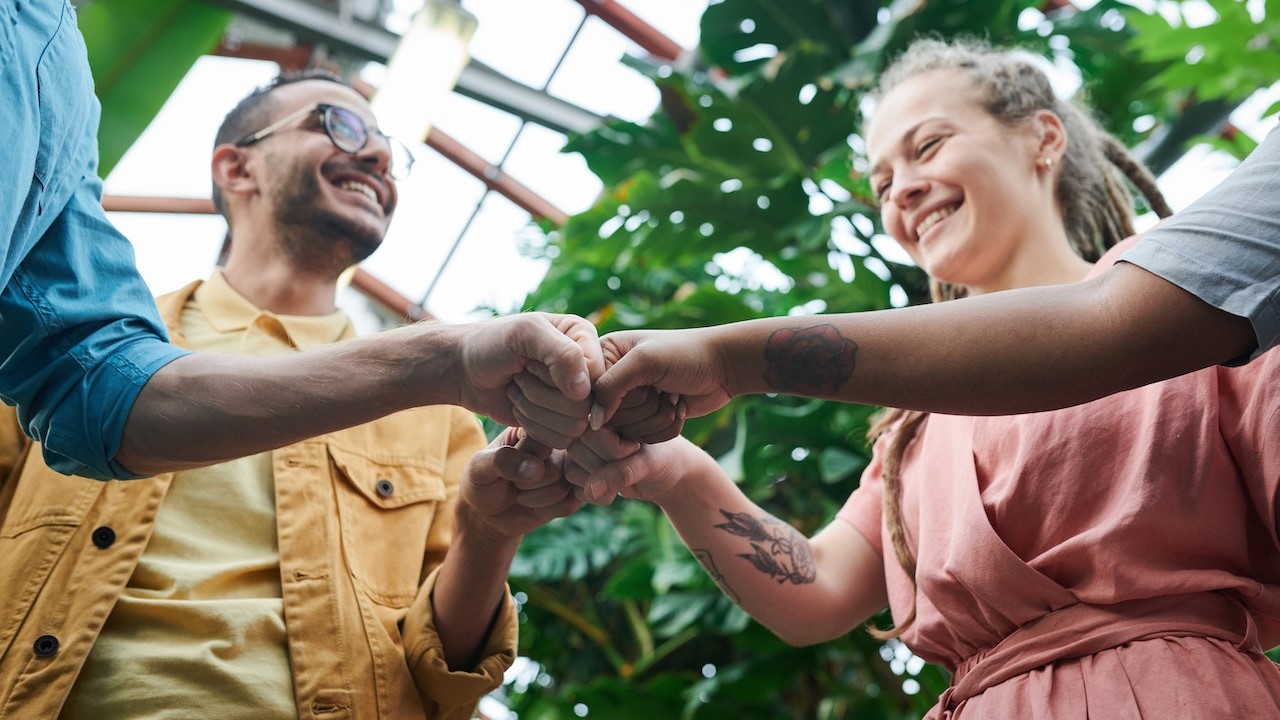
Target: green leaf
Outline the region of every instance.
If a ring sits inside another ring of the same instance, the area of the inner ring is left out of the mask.
[[[1243,162],[1257,148],[1258,144],[1252,137],[1242,131],[1236,131],[1230,139],[1219,135],[1214,136],[1204,135],[1194,137],[1188,142],[1188,146],[1196,144],[1204,144],[1231,155],[1238,161]]]
[[[592,507],[545,525],[525,537],[509,572],[514,577],[543,580],[565,577],[571,580],[579,580],[612,564],[626,546],[631,533],[625,528],[621,528],[600,508]]]
[[[192,0],[97,0],[78,12],[78,25],[85,39],[96,92],[103,106],[99,130],[99,172],[104,178],[147,126],[197,59],[217,47],[232,16],[230,11]]]
[[[819,457],[819,468],[823,482],[830,483],[838,482],[848,478],[856,473],[860,473],[867,466],[867,459],[864,455],[856,454],[838,447],[829,447],[824,449]]]
[[[648,619],[658,637],[670,637],[694,625],[707,610],[711,608],[715,601],[715,596],[710,593],[673,592],[657,597],[650,609]]]

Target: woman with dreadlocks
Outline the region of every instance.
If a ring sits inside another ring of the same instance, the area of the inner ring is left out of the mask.
[[[753,504],[708,455],[682,439],[639,448],[601,430],[570,448],[566,475],[596,501],[602,488],[628,486],[623,495],[656,501],[721,588],[750,614],[790,643],[807,644],[838,637],[889,605],[895,626],[875,635],[900,638],[918,655],[951,671],[952,683],[929,718],[1167,718],[1275,717],[1280,714],[1280,671],[1262,652],[1280,641],[1280,538],[1276,535],[1280,480],[1280,383],[1275,382],[1280,350],[1241,368],[1212,368],[1063,410],[1021,416],[976,418],[889,410],[876,426],[874,459],[837,519],[810,540]],[[1082,110],[1055,97],[1047,78],[1021,55],[978,45],[927,40],[915,43],[883,75],[867,141],[884,227],[930,276],[935,302],[1023,287],[1073,283],[1106,271],[1132,241],[1132,201],[1125,177],[1161,216],[1170,213],[1150,175]]]

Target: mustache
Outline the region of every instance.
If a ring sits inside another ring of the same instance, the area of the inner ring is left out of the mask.
[[[321,167],[321,172],[326,175],[337,172],[351,172],[363,175],[383,186],[388,186],[390,182],[383,173],[374,170],[366,163],[362,163],[358,161],[339,158],[335,158],[325,162]]]
[[[368,179],[370,183],[380,188],[379,194],[389,209],[393,209],[396,204],[395,196],[393,192],[394,184],[384,172],[380,172],[370,167],[368,163],[364,163],[357,160],[339,157],[331,159],[321,165],[320,174],[326,177],[339,173],[346,174],[358,174]]]

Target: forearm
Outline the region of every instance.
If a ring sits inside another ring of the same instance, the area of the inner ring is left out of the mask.
[[[803,645],[824,641],[848,632],[885,605],[879,558],[867,547],[863,556],[848,547],[824,548],[752,503],[726,475],[707,457],[708,464],[693,470],[680,484],[657,500],[686,545],[725,594],[755,619],[790,644]]]
[[[710,330],[709,342],[722,359],[729,394],[775,392],[957,414],[1000,414],[1058,409],[1233,359],[1251,350],[1254,341],[1249,322],[1210,307],[1178,288],[1135,267],[1123,264],[1086,283],[1021,290],[918,308],[804,318],[792,317],[753,321]],[[803,328],[808,337],[786,334]],[[816,356],[802,363],[804,351]]]
[[[479,662],[494,621],[505,598],[507,574],[519,544],[519,538],[508,538],[495,533],[483,523],[471,519],[464,506],[460,506],[456,534],[438,575],[431,600],[434,620],[445,660],[451,671],[471,671]]]
[[[408,407],[459,402],[460,381],[456,353],[458,326],[424,324],[300,353],[270,357],[235,356],[197,353],[176,360],[159,370],[142,389],[129,415],[116,460],[134,473],[147,474],[199,466],[276,448],[316,435],[368,421]]]

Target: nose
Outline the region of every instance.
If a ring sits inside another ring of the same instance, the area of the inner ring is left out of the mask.
[[[890,202],[902,209],[905,209],[919,202],[927,193],[930,187],[928,180],[920,175],[909,172],[896,172],[890,195]]]
[[[383,177],[389,178],[392,160],[392,153],[389,139],[384,135],[375,132],[370,134],[364,146],[356,154],[357,159],[368,168]]]

